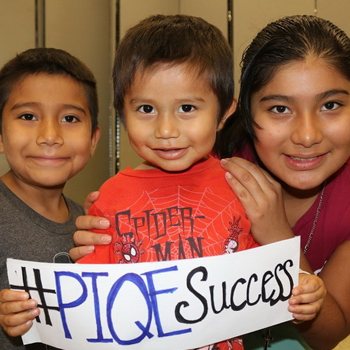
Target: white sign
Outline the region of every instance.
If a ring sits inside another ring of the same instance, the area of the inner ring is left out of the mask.
[[[272,325],[293,319],[287,308],[287,302],[291,295],[291,290],[297,283],[298,277],[300,242],[299,237],[288,240],[249,250],[232,254],[205,258],[151,263],[96,265],[42,263],[8,259],[7,264],[11,288],[15,290],[25,290],[38,301],[41,312],[30,331],[23,337],[24,343],[42,342],[62,349],[105,349],[150,350],[179,350],[196,348],[221,341]]]

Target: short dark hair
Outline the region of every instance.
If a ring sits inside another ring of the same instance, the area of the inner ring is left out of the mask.
[[[208,81],[219,102],[219,109],[218,114],[220,120],[231,104],[234,96],[233,71],[233,58],[232,51],[227,41],[219,29],[201,18],[183,15],[154,15],[143,20],[135,26],[129,29],[119,45],[116,52],[113,71],[114,99],[114,106],[118,116],[125,126],[124,105],[124,98],[131,86],[136,72],[145,70],[163,63],[172,65],[185,64],[196,73],[200,75],[204,74],[208,77]]]
[[[64,50],[52,48],[33,48],[25,51],[17,55],[12,59],[6,63],[0,71],[0,131],[2,126],[2,115],[4,107],[15,84],[19,82],[27,76],[43,73],[57,75],[68,75],[76,81],[81,84],[84,90],[91,116],[92,132],[95,131],[98,125],[98,100],[96,82],[94,75],[84,63]]]
[[[251,103],[252,95],[261,89],[272,80],[278,69],[294,61],[302,61],[310,55],[323,59],[343,75],[346,79],[350,80],[350,39],[345,33],[330,21],[311,15],[296,15],[285,17],[271,23],[261,30],[244,52],[241,63],[242,71],[240,85],[240,94],[236,112],[228,119],[218,137],[218,141],[215,147],[219,154],[224,157],[231,156],[234,151],[242,149],[247,142],[252,143],[255,138],[254,125],[255,125],[251,111]]]

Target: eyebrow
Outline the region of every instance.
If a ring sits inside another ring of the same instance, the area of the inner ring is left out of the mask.
[[[259,102],[263,102],[273,100],[281,101],[286,102],[290,102],[294,101],[294,98],[291,97],[286,95],[272,94],[274,95],[269,95],[265,96],[259,100],[261,101]]]
[[[196,102],[204,102],[206,101],[202,98],[198,97],[186,97],[184,98],[176,99],[175,102],[184,104],[188,103],[188,104]],[[135,97],[136,98],[132,98],[130,101],[131,104],[137,103],[143,103],[141,104],[149,103],[151,104],[155,102],[155,100],[153,99],[143,98]]]
[[[348,96],[350,95],[349,91],[341,89],[334,89],[332,90],[326,91],[322,93],[317,96],[319,100],[322,100],[333,96],[339,94],[343,94]]]
[[[40,107],[41,103],[35,102],[27,102],[23,103],[18,103],[12,106],[11,110],[14,110],[19,109],[25,107]],[[71,109],[79,111],[84,113],[85,114],[86,114],[86,110],[83,108],[79,106],[71,104],[61,104],[60,106],[64,108],[65,109]]]
[[[333,89],[321,93],[315,96],[319,102],[335,95],[341,94],[345,95],[350,96],[350,95],[349,91],[342,89]],[[272,100],[286,102],[290,102],[288,103],[294,102],[295,99],[291,96],[276,94],[272,94],[274,95],[267,95],[260,99],[260,102],[270,101]]]

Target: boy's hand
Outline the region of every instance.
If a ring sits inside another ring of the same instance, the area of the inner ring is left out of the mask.
[[[292,296],[289,300],[289,305],[288,310],[293,313],[294,321],[296,323],[312,320],[317,314],[320,310],[324,302],[325,297],[327,292],[322,279],[314,275],[310,275],[303,273],[299,273],[299,285],[292,289]]]
[[[23,335],[31,328],[34,318],[39,315],[40,311],[37,307],[37,303],[34,299],[29,299],[29,295],[25,292],[13,291],[9,289],[5,289],[0,291],[0,323],[5,332],[10,336],[14,337]]]
[[[87,230],[100,230],[107,229],[110,225],[108,219],[100,217],[96,217],[88,215],[77,217],[75,224],[77,229],[73,236],[74,243],[76,247],[71,249],[69,253],[72,260],[76,261],[90,253],[94,251],[94,245],[105,245],[110,243],[112,239],[110,235],[97,233],[86,231]],[[87,197],[84,202],[83,206],[85,214],[87,214],[91,205],[99,196],[99,192],[91,192]]]

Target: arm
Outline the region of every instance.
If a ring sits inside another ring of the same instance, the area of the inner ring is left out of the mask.
[[[229,184],[240,200],[252,224],[252,233],[257,242],[263,245],[285,239],[295,237],[286,218],[280,184],[275,181],[270,175],[257,166],[243,159],[233,158],[222,162],[222,166],[229,172],[226,177]],[[350,285],[350,241],[343,243],[332,255],[320,275],[327,290],[327,294],[325,298],[323,307],[313,320],[296,326],[311,346],[316,350],[325,350],[331,349],[340,341],[350,333],[350,299],[349,295]],[[303,253],[301,253],[301,269],[312,272],[311,268]]]
[[[37,303],[34,299],[29,299],[29,295],[25,292],[13,291],[8,289],[0,290],[0,323],[4,330],[7,334],[13,337],[20,336],[24,334],[31,328],[34,318],[39,315],[40,311],[37,307]]]
[[[76,226],[77,230],[73,236],[74,243],[76,247],[71,249],[69,253],[72,260],[76,261],[90,253],[94,251],[94,245],[105,245],[110,243],[112,238],[110,235],[97,233],[86,231],[87,230],[100,230],[107,229],[110,225],[108,219],[102,217],[98,217],[87,215],[90,207],[93,202],[98,198],[100,192],[93,192],[88,195],[83,204],[85,216],[81,216],[76,219]]]
[[[299,325],[298,328],[310,345],[317,349],[332,349],[336,344],[347,336],[350,332],[350,258],[350,241],[346,241],[340,246],[334,252],[323,269],[320,275],[324,282],[328,292],[323,306],[320,312],[314,320],[309,324],[307,323]]]

